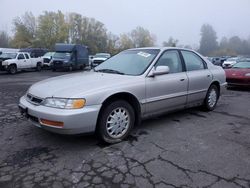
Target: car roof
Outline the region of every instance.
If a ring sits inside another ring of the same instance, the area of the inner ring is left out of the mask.
[[[161,50],[162,51],[172,49],[179,50],[183,50],[194,51],[191,49],[176,47],[143,47],[141,48],[137,48],[127,49],[130,50],[141,50],[139,49],[144,50]]]

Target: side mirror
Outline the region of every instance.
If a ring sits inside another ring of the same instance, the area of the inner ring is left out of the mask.
[[[150,72],[148,76],[151,77],[153,77],[159,75],[167,74],[171,71],[170,70],[168,66],[157,66],[156,68],[154,67]]]

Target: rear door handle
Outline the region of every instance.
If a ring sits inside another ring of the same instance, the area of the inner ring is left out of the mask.
[[[180,81],[184,81],[186,79],[182,78],[184,79],[180,79]]]
[[[212,75],[207,75],[207,77],[210,77]]]

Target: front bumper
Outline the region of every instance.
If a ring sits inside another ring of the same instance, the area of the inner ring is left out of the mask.
[[[233,87],[250,87],[250,78],[244,78],[246,79],[240,78],[227,78],[228,87],[232,86]]]
[[[50,63],[43,63],[43,67],[50,67]]]
[[[25,96],[22,96],[19,103],[19,108],[26,113],[26,117],[36,126],[47,130],[53,132],[61,134],[77,134],[93,132],[95,131],[98,115],[101,105],[99,105],[85,106],[84,108],[80,109],[68,110],[70,109],[60,109],[48,107],[40,105],[34,105],[30,103],[26,100]],[[44,125],[41,121],[41,119],[44,119],[52,121],[63,122],[63,127],[59,127],[48,125]]]
[[[0,70],[3,71],[7,71],[8,69],[8,65],[4,65],[0,64]]]
[[[106,60],[92,60],[92,66],[94,66],[94,67],[99,65],[105,61]]]
[[[222,67],[226,69],[226,68],[230,68],[234,65],[230,64],[222,64]]]

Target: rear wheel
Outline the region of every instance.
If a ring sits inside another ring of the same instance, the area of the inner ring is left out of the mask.
[[[10,65],[8,69],[8,72],[11,74],[16,74],[17,73],[17,69],[16,65]]]
[[[36,71],[40,72],[42,68],[41,63],[37,63],[36,70]]]
[[[219,95],[219,91],[217,86],[215,85],[211,85],[209,89],[208,90],[206,97],[204,101],[204,105],[203,103],[204,108],[206,111],[210,111],[214,110],[218,101]]]
[[[129,135],[129,133],[133,127],[135,122],[135,114],[133,109],[130,104],[125,101],[121,100],[117,101],[115,101],[106,106],[102,112],[101,112],[98,124],[97,131],[99,138],[103,141],[107,143],[116,143],[121,141]]]

